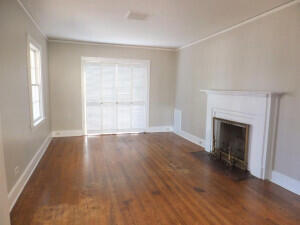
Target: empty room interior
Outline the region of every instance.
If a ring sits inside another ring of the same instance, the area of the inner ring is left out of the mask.
[[[300,225],[300,0],[125,0],[0,0],[0,225]]]

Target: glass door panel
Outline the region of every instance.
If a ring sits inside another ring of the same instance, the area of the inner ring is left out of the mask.
[[[147,88],[147,66],[143,64],[115,63],[93,62],[89,62],[85,64],[86,102],[86,125],[87,133],[115,133],[122,132],[143,131],[146,127],[146,122]]]

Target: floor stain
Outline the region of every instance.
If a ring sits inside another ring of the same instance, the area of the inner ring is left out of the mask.
[[[205,190],[204,190],[199,187],[194,187],[194,190],[199,193],[205,192]]]
[[[99,203],[93,199],[89,197],[85,197],[80,200],[78,204],[63,204],[48,206],[44,206],[38,209],[34,215],[32,224],[55,225],[68,224],[77,225],[88,224],[92,221],[96,221],[99,217],[101,209],[101,207]]]
[[[155,195],[160,195],[162,193],[160,191],[156,190],[157,191],[153,191],[152,194]]]

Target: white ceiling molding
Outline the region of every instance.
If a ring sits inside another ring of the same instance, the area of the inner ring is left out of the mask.
[[[41,28],[34,18],[33,16],[37,17],[36,13],[40,11],[36,10],[32,12],[32,8],[27,8],[26,0],[16,0],[39,31],[48,41],[55,42],[60,42],[78,44],[100,45],[104,46],[125,47],[140,48],[144,49],[159,50],[176,51],[180,51],[180,50],[210,39],[227,32],[252,22],[261,18],[279,11],[292,6],[300,2],[300,0],[291,0],[263,12],[247,19],[245,19],[240,22],[236,24],[212,33],[211,34],[185,45],[180,44],[176,46],[171,46],[174,44],[166,44],[167,42],[171,43],[177,40],[181,40],[186,36],[177,37],[180,39],[172,38],[167,40],[160,32],[153,34],[151,37],[153,41],[142,41],[138,43],[140,41],[135,41],[135,36],[127,37],[131,40],[132,44],[124,42],[124,43],[111,39],[111,43],[109,43],[109,36],[106,36],[106,40],[88,40],[75,38],[71,36],[69,37],[58,37],[52,37],[50,32],[48,27],[44,33]],[[178,30],[182,24],[177,24],[177,28],[173,26],[173,30],[170,31],[174,33],[176,29]],[[154,40],[161,43],[166,42],[160,46],[153,45]],[[137,27],[137,37],[140,37],[139,34],[141,27]],[[135,23],[131,29],[135,29],[135,25],[139,23]],[[50,16],[47,21],[52,21]],[[116,32],[115,30],[111,30],[112,33]],[[188,21],[184,24],[189,25]],[[284,2],[283,0],[280,2]],[[46,4],[46,0],[44,4]],[[47,16],[43,19],[47,18]],[[137,42],[136,44],[133,42]],[[279,2],[280,0],[276,1]]]
[[[120,44],[102,43],[95,42],[79,41],[72,40],[58,39],[54,39],[48,38],[48,42],[63,43],[69,44],[86,45],[102,46],[107,47],[118,47],[131,48],[146,49],[150,50],[167,51],[171,51],[175,52],[179,49],[175,48],[171,48],[155,47],[149,46],[131,45]]]
[[[29,18],[33,23],[38,30],[47,41],[48,39],[47,35],[42,31],[42,30],[38,24],[30,13],[25,7],[21,1],[22,0],[17,0],[17,1],[19,4],[21,8],[22,8]]]
[[[177,49],[179,50],[192,46],[207,40],[222,34],[230,31],[237,28],[252,22],[261,18],[279,11],[292,6],[296,4],[300,3],[300,0],[293,0],[289,2],[281,5],[265,12],[250,18],[242,22],[235,25],[229,27],[220,31],[207,36],[208,37],[206,37],[190,43],[179,48]]]

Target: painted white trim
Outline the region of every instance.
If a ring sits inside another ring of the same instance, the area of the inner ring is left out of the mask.
[[[222,90],[206,89],[202,89],[199,91],[208,94],[214,94],[225,95],[242,96],[249,96],[262,97],[266,97],[275,95],[281,95],[285,94],[281,92],[263,91],[249,91],[231,90]]]
[[[42,125],[45,121],[46,120],[45,111],[45,107],[44,102],[45,104],[44,97],[44,77],[42,72],[43,70],[43,57],[42,59],[43,51],[42,46],[29,34],[27,34],[27,80],[29,97],[28,102],[29,100],[30,112],[30,116],[31,126],[32,130],[36,129]],[[34,121],[33,117],[33,113],[32,92],[31,68],[30,55],[30,50],[32,44],[32,47],[39,51],[39,56],[40,64],[39,73],[40,85],[39,83],[40,91],[40,97],[39,95],[40,101],[40,110],[41,116],[38,120]]]
[[[298,3],[300,3],[300,0],[293,0],[266,11],[253,17],[247,19],[235,25],[231,26],[209,35],[196,41],[190,43],[182,46],[176,50],[179,51],[183,49],[197,44],[212,38],[235,29],[252,22],[271,14],[292,6]]]
[[[55,130],[57,131],[52,131],[52,137],[68,137],[77,136],[81,136],[85,135],[83,130]]]
[[[26,184],[37,166],[42,157],[46,151],[52,139],[51,135],[48,135],[38,150],[33,157],[16,183],[11,190],[8,195],[10,210],[11,211],[16,202],[23,190]]]
[[[124,134],[129,133],[127,134],[134,133],[140,133],[147,132],[151,133],[158,132],[173,132],[173,127],[171,126],[156,126],[154,127],[150,127],[145,130],[124,131],[116,132],[107,132],[101,133],[89,134],[89,136],[107,134]],[[86,135],[83,130],[59,130],[55,131],[52,131],[52,137],[67,137],[78,136],[82,136]]]
[[[120,58],[116,58],[94,57],[90,57],[82,56],[81,59],[81,88],[82,110],[82,125],[83,133],[84,135],[88,135],[87,129],[86,126],[86,92],[85,87],[86,77],[84,69],[84,64],[88,62],[102,63],[133,64],[144,64],[147,68],[147,79],[146,83],[147,87],[146,96],[146,107],[145,105],[146,113],[146,126],[144,130],[142,131],[145,132],[149,127],[149,116],[150,94],[150,79],[151,73],[150,69],[151,65],[151,60],[143,59]],[[122,131],[117,130],[115,131],[111,130],[111,131],[100,132],[99,134],[110,134],[131,133],[135,133],[138,131],[134,130]]]
[[[174,125],[173,123],[174,132],[179,131],[181,130],[182,118],[182,111],[176,108],[174,110]]]
[[[179,136],[180,136],[189,141],[204,148],[206,151],[206,142],[205,140],[198,137],[187,132],[182,130],[182,110],[175,108],[174,111],[174,123],[173,128],[174,126],[173,132]]]
[[[185,131],[181,130],[177,131],[174,131],[174,133],[191,142],[202,147],[206,150],[206,143],[205,139],[202,139]]]
[[[97,132],[85,134],[88,136],[107,135],[111,135],[128,134],[134,134],[143,133],[146,131],[143,129],[136,129],[132,130],[114,130],[116,131],[112,130],[111,131]]]
[[[146,132],[150,133],[161,132],[173,132],[173,127],[171,126],[153,126],[148,128],[147,127]]]
[[[117,44],[109,43],[104,43],[87,41],[83,41],[63,39],[54,39],[48,38],[46,34],[42,30],[29,11],[25,7],[21,1],[22,0],[17,0],[18,3],[39,31],[44,37],[44,38],[50,42],[59,43],[69,44],[86,45],[94,45],[108,47],[116,47],[133,48],[153,50],[164,51],[170,51],[175,52],[199,43],[227,32],[249,23],[250,23],[261,18],[279,11],[292,6],[300,2],[300,0],[293,0],[278,6],[260,14],[253,17],[247,19],[237,24],[233,25],[214,33],[207,36],[196,41],[189,43],[178,48],[174,47],[175,48],[165,47],[148,46],[138,45]]]
[[[207,102],[206,135],[207,151],[212,151],[212,125],[213,125],[212,121],[214,117],[235,121],[242,123],[249,124],[250,126],[249,138],[248,165],[248,169],[252,175],[262,179],[270,179],[273,165],[272,159],[274,150],[274,143],[276,136],[277,118],[277,113],[279,105],[279,99],[282,93],[262,92],[236,91],[226,91],[206,90],[204,91],[207,95]]]
[[[280,173],[276,171],[272,171],[272,178],[270,179],[271,181],[272,182],[288,190],[298,195],[300,195],[300,181]],[[189,141],[202,147],[206,150],[206,141],[185,131],[181,130],[182,131],[174,131],[174,133],[184,138]]]
[[[276,184],[298,195],[300,195],[300,181],[285,175],[276,171],[272,171],[272,176],[271,181]]]
[[[26,14],[32,22],[37,29],[42,35],[47,41],[48,39],[47,35],[42,31],[42,30],[31,14],[25,7],[21,1],[22,0],[17,0],[17,1],[22,9],[23,9]]]
[[[147,84],[146,100],[147,101],[146,104],[146,129],[149,129],[150,113],[150,87],[151,83],[150,79],[151,75],[151,60],[146,60],[147,68],[147,82],[146,86]]]
[[[152,46],[134,45],[122,44],[104,43],[99,42],[81,41],[74,40],[60,39],[50,39],[52,38],[48,39],[49,42],[67,44],[86,45],[98,46],[109,47],[113,47],[130,48],[145,49],[149,50],[166,51],[176,52],[178,48],[159,47]]]
[[[83,57],[81,57],[81,93],[82,115],[82,124],[83,134],[86,135],[87,135],[86,120],[86,89],[85,91],[86,83],[86,76],[84,68],[84,66],[86,59]]]

